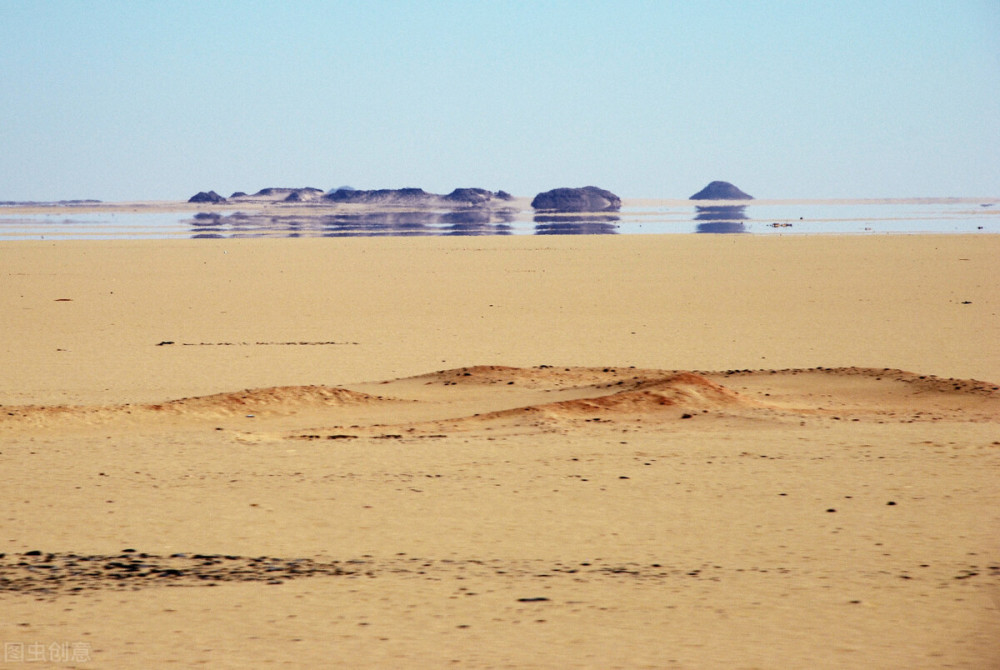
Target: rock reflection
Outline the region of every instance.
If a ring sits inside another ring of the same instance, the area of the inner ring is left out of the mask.
[[[461,236],[472,235],[509,235],[513,232],[511,224],[516,220],[517,210],[513,209],[492,210],[477,208],[463,209],[442,213],[440,223],[445,227],[441,234]]]
[[[726,234],[747,232],[744,222],[750,218],[745,214],[746,205],[723,205],[719,206],[696,206],[696,212],[695,221],[697,222],[696,233],[719,233]]]
[[[512,230],[511,222],[516,221],[517,209],[468,208],[444,212],[428,210],[406,211],[380,211],[357,213],[302,215],[249,214],[241,212],[225,215],[215,212],[200,212],[189,221],[192,238],[297,237],[392,236],[451,235],[509,235]]]
[[[606,234],[617,234],[619,217],[614,215],[595,215],[583,217],[578,216],[572,217],[553,215],[534,215],[535,235],[583,235]]]
[[[331,237],[346,236],[417,236],[434,234],[431,229],[438,219],[434,212],[417,211],[415,212],[372,212],[361,214],[336,214],[309,218],[320,223],[323,236]]]
[[[220,223],[222,216],[217,213],[213,213],[199,212],[191,222],[193,229],[192,239],[202,239],[219,238],[224,237],[223,232],[223,224]]]

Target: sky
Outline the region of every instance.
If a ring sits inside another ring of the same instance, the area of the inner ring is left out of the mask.
[[[459,186],[501,189],[525,197],[555,187],[597,185],[624,197],[686,198],[713,180],[728,180],[757,198],[1000,197],[1000,4],[997,0],[681,1],[630,0],[442,1],[0,0],[0,200],[179,200],[204,190],[253,192],[267,186],[386,188],[416,187],[443,194]]]

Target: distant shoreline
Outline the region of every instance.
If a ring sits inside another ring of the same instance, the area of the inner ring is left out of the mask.
[[[266,202],[191,203],[183,201],[113,201],[71,200],[73,201],[32,202],[0,204],[0,214],[47,214],[63,211],[82,213],[128,213],[274,211],[290,214],[324,214],[333,212],[394,211],[416,211],[440,209],[436,206],[411,206],[312,202],[302,203]],[[778,205],[894,205],[947,204],[1000,205],[1000,196],[983,197],[923,197],[901,198],[761,198],[750,200],[699,200],[668,198],[622,198],[622,208],[647,207],[673,207],[719,205],[773,206]],[[507,204],[512,208],[530,210],[530,197],[517,196]]]

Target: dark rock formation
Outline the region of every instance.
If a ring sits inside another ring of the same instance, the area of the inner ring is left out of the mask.
[[[592,186],[578,188],[559,188],[538,194],[531,202],[531,206],[535,209],[578,212],[591,211],[617,211],[621,205],[621,201],[619,197],[609,191]]]
[[[693,200],[751,200],[753,197],[745,193],[731,183],[723,181],[713,181],[700,191],[689,198]]]
[[[304,188],[300,189],[295,189],[284,198],[284,202],[305,202],[317,199],[321,197],[323,193],[320,189],[310,188]]]
[[[404,188],[400,189],[358,190],[349,190],[341,189],[323,196],[327,201],[343,203],[394,205],[426,205],[433,204],[438,201],[439,196],[428,193],[419,188]]]
[[[202,191],[191,197],[188,201],[190,203],[221,203],[226,201],[226,199],[213,191],[206,192]]]
[[[254,194],[256,196],[286,196],[294,192],[321,194],[324,192],[320,189],[310,187],[300,188],[278,187],[268,187],[261,190]]]
[[[457,188],[450,193],[442,198],[449,202],[456,202],[471,205],[478,205],[487,203],[494,198],[494,194],[486,189],[478,188]]]
[[[458,188],[446,195],[429,193],[419,188],[360,190],[347,185],[325,193],[321,189],[309,188],[267,187],[251,195],[241,191],[233,193],[231,199],[243,201],[260,201],[265,199],[271,202],[304,203],[319,201],[392,207],[413,207],[417,208],[436,207],[452,208],[457,207],[492,207],[490,203],[495,200],[513,200],[509,193],[501,191],[495,193],[483,188]],[[198,199],[191,202],[224,202],[225,198],[217,200]],[[209,194],[198,194],[198,198],[210,197]]]

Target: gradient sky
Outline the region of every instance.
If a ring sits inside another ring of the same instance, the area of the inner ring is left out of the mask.
[[[103,199],[185,199],[199,190],[254,191],[267,186],[389,188],[416,186],[435,193],[473,185],[529,196],[552,187],[595,184],[626,197],[685,198],[715,179],[731,181],[758,198],[1000,196],[1000,3],[995,0],[684,1],[292,1],[0,0],[0,200]]]

